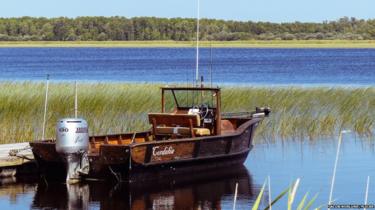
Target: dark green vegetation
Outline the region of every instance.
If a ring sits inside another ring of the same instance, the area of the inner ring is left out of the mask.
[[[247,40],[243,41],[199,41],[199,47],[226,48],[375,48],[375,40]],[[196,41],[170,41],[164,40],[166,41],[0,41],[0,47],[10,48],[23,47],[65,47],[69,48],[74,47],[88,47],[121,48],[160,48],[164,47],[171,48],[175,47],[178,48],[187,48],[196,47]]]
[[[275,88],[225,87],[222,94],[223,112],[244,111],[253,110],[255,106],[270,106],[273,110],[271,116],[264,121],[257,131],[257,140],[273,140],[277,138],[288,139],[312,139],[334,135],[341,129],[350,129],[363,136],[371,136],[374,128],[375,116],[375,88],[361,88],[355,89],[333,88]],[[102,134],[138,131],[150,128],[147,118],[147,112],[160,112],[160,92],[159,85],[139,84],[87,84],[80,84],[78,93],[79,103],[79,115],[88,120],[91,134]],[[27,82],[21,83],[8,83],[2,82],[0,86],[0,143],[6,143],[28,141],[41,138],[45,88],[44,84]],[[47,137],[54,138],[55,134],[54,126],[57,119],[64,117],[72,117],[74,113],[74,83],[57,83],[50,86],[48,110]]]
[[[62,17],[58,18],[43,18],[24,17],[20,18],[0,18],[0,41],[73,41],[77,40],[86,41],[124,40],[128,41],[137,40],[163,40],[190,41],[195,39],[196,25],[196,20],[189,18],[175,18],[169,19],[165,18],[145,17],[128,18],[122,17],[89,17],[67,18]],[[371,20],[361,20],[346,17],[335,21],[328,21],[321,23],[303,23],[299,22],[289,23],[276,23],[244,21],[229,21],[209,19],[203,19],[200,24],[201,28],[200,36],[202,40],[228,41],[237,40],[332,40],[336,39],[355,40],[370,40],[375,39],[375,19]]]

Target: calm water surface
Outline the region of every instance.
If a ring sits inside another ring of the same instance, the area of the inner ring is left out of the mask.
[[[144,82],[190,82],[194,79],[195,67],[195,48],[190,48],[0,48],[0,80],[43,80],[47,73],[51,75],[52,79],[57,80],[119,81]],[[286,85],[290,84],[299,85],[375,85],[375,49],[247,49],[215,48],[212,52],[212,64],[211,62],[210,49],[201,49],[200,59],[201,67],[201,72],[207,82],[211,77],[209,72],[212,66],[212,78],[215,83],[266,85]]]
[[[271,178],[271,196],[274,197],[285,189],[294,179],[301,178],[301,183],[298,192],[297,201],[301,199],[305,193],[309,192],[311,197],[318,192],[318,198],[314,206],[319,206],[328,202],[329,189],[335,156],[337,141],[328,139],[320,141],[302,143],[298,142],[289,142],[282,144],[265,144],[257,145],[249,156],[243,167],[232,168],[223,172],[214,172],[189,175],[189,178],[174,177],[159,182],[145,183],[120,184],[100,182],[92,182],[68,186],[62,183],[50,183],[46,185],[43,181],[33,180],[3,180],[0,189],[0,203],[1,209],[135,209],[139,210],[146,209],[232,209],[235,183],[239,183],[237,209],[250,209],[264,181],[269,174]],[[373,163],[375,156],[373,140],[358,140],[351,136],[344,136],[337,171],[337,175],[334,193],[335,203],[346,204],[364,204],[366,182],[367,176],[371,176],[369,199],[369,203],[375,204],[375,168]],[[285,209],[286,202],[284,198],[274,209]],[[262,203],[264,207],[267,202],[268,192]]]
[[[318,193],[317,206],[327,203],[337,144],[337,138],[318,141],[290,141],[271,144],[258,144],[250,154],[243,167],[227,169],[224,173],[216,171],[210,173],[194,174],[188,178],[174,177],[159,183],[121,184],[121,185],[99,182],[92,182],[69,186],[61,183],[46,183],[37,179],[2,179],[0,187],[0,209],[163,209],[232,209],[232,205],[236,182],[239,183],[237,209],[250,209],[267,176],[271,176],[271,197],[273,198],[297,178],[301,178],[301,184],[298,190],[297,202],[308,191],[311,196]],[[53,80],[76,80],[114,82],[190,82],[193,77],[195,61],[195,51],[191,48],[78,48],[0,48],[0,80],[43,80],[46,74],[50,74]],[[213,49],[212,64],[214,83],[257,85],[334,85],[375,86],[375,49],[220,49]],[[346,135],[342,145],[337,173],[334,195],[337,204],[363,204],[364,200],[367,175],[371,177],[369,203],[375,204],[375,169],[374,164],[375,156],[373,140],[360,140],[350,135]],[[210,57],[209,49],[202,49],[201,58],[201,72],[209,81]],[[273,209],[285,209],[285,199]],[[268,197],[268,190],[262,204],[266,205]]]

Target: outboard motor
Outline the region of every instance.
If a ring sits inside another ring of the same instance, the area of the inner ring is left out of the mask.
[[[67,183],[77,182],[80,177],[79,176],[80,171],[87,166],[84,160],[87,154],[89,147],[89,143],[88,126],[87,122],[83,119],[77,118],[66,118],[60,120],[57,122],[56,131],[57,135],[56,140],[56,150],[62,157],[66,163],[67,171],[67,178],[66,176]]]

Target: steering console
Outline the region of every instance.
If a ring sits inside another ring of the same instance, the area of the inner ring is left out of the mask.
[[[201,125],[203,125],[205,127],[206,124],[208,124],[212,125],[214,122],[214,116],[213,109],[209,108],[210,107],[206,104],[202,104],[198,106],[198,105],[193,106],[193,108],[189,110],[189,113],[195,113],[199,114],[201,121]]]

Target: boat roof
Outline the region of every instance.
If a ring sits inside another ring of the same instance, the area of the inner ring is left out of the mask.
[[[167,86],[160,88],[163,90],[193,90],[198,91],[196,90],[209,91],[216,91],[216,92],[220,91],[220,88],[219,87],[213,88],[215,87],[174,87]]]

